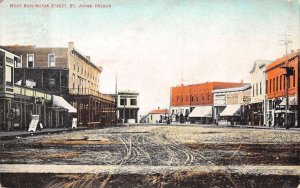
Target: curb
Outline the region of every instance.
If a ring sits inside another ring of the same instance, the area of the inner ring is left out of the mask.
[[[50,134],[54,134],[64,132],[69,132],[78,131],[87,130],[87,128],[85,127],[81,127],[83,128],[79,127],[81,128],[71,129],[54,130],[47,131],[31,132],[25,132],[27,133],[22,132],[22,134],[11,135],[7,136],[2,136],[0,137],[0,141],[10,140],[14,140],[14,139],[27,137],[41,135]]]

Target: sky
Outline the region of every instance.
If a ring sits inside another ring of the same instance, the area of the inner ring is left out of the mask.
[[[73,41],[76,48],[86,55],[89,55],[95,64],[104,68],[100,78],[100,91],[104,93],[115,93],[116,76],[118,90],[135,90],[139,92],[140,114],[144,114],[155,108],[168,108],[170,104],[170,88],[182,84],[186,85],[211,81],[250,82],[250,71],[256,59],[275,60],[285,55],[285,47],[280,40],[285,39],[281,34],[287,32],[292,43],[288,46],[289,51],[300,49],[300,0],[163,0],[42,0],[4,0],[0,5],[0,45],[34,45],[38,47],[67,47],[68,41]],[[10,4],[37,4],[53,4],[58,3],[75,4],[77,8],[10,8]],[[110,4],[112,8],[78,8],[79,4]]]

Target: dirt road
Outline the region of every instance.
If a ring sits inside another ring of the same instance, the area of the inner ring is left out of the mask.
[[[7,182],[9,177],[13,177],[11,172],[5,174],[4,170],[12,167],[8,164],[31,164],[40,165],[56,165],[51,172],[51,183],[58,184],[55,168],[59,169],[63,165],[75,165],[78,169],[84,165],[100,165],[105,170],[96,172],[100,176],[93,181],[101,185],[104,181],[106,186],[120,184],[125,186],[132,177],[138,176],[145,185],[157,187],[159,182],[164,182],[163,186],[178,186],[182,187],[202,184],[198,181],[194,182],[193,176],[200,178],[203,185],[210,185],[217,186],[229,181],[229,187],[239,187],[250,179],[254,187],[258,185],[264,185],[261,177],[267,176],[276,182],[280,181],[282,186],[286,184],[295,186],[299,184],[300,169],[296,168],[299,164],[300,138],[300,131],[242,129],[238,128],[224,128],[194,125],[184,126],[138,126],[120,127],[76,132],[53,135],[46,135],[1,142],[0,157],[0,169]],[[72,171],[66,171],[64,178],[58,178],[71,185],[71,181],[65,180]],[[14,173],[26,173],[26,166],[22,166],[23,170]],[[293,168],[285,170],[283,166],[291,166]],[[215,179],[216,184],[211,184],[211,178]],[[86,173],[82,173],[79,177],[86,177]],[[129,183],[134,187],[140,185]],[[281,165],[283,170],[277,171]],[[32,173],[42,173],[40,170]],[[79,173],[77,169],[72,173]],[[102,175],[110,173],[110,176]],[[166,175],[170,179],[164,179]],[[45,183],[47,188],[50,184]],[[270,181],[268,185],[273,186]],[[184,181],[189,180],[190,184]],[[110,166],[114,170],[109,170]],[[202,167],[208,169],[204,171]],[[251,180],[250,176],[255,178]]]

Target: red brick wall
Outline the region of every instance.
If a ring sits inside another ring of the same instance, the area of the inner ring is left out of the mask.
[[[285,97],[286,93],[286,88],[285,79],[284,72],[285,74],[285,69],[279,67],[286,66],[287,59],[288,61],[288,66],[290,66],[294,67],[295,72],[295,76],[290,76],[290,82],[289,95],[293,95],[298,94],[298,81],[300,80],[295,78],[299,78],[298,65],[299,67],[299,56],[294,52],[287,56],[279,59],[273,62],[267,66],[267,86],[266,90],[268,99],[280,97]]]
[[[243,86],[243,83],[237,83],[217,82],[208,82],[206,83],[184,86],[172,87],[171,90],[171,106],[186,106],[193,105],[191,106],[200,105],[212,105],[213,103],[213,97],[212,90],[216,89],[220,89],[234,87],[238,87]]]

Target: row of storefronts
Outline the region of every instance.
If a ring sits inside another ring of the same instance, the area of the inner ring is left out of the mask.
[[[172,117],[172,122],[178,122],[183,123],[187,122],[205,124],[232,125],[236,124],[256,126],[285,127],[298,127],[299,117],[298,115],[299,107],[298,103],[299,99],[299,61],[300,51],[293,51],[288,55],[274,61],[260,60],[255,61],[253,67],[250,72],[251,76],[251,83],[246,84],[213,82],[194,85],[172,87],[171,92],[171,102],[170,113]],[[205,85],[211,87],[201,87]],[[216,83],[219,83],[217,87]]]
[[[21,130],[28,130],[33,117],[38,117],[39,124],[44,128],[71,128],[73,119],[76,119],[76,126],[81,126],[97,128],[97,127],[110,126],[115,125],[115,101],[114,97],[103,94],[93,89],[98,87],[98,78],[102,69],[94,67],[88,58],[79,55],[76,53],[72,42],[68,48],[35,48],[31,46],[13,46],[0,48],[0,128],[2,131]],[[74,72],[80,76],[75,76]],[[48,57],[53,56],[53,58]]]

